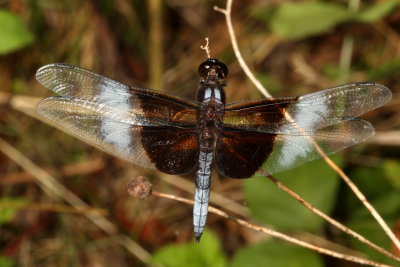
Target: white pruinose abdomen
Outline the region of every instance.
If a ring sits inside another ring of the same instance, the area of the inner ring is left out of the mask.
[[[212,156],[212,152],[204,152],[200,151],[199,158],[199,164],[198,170],[196,173],[196,185],[194,197],[193,218],[194,232],[196,237],[196,241],[199,242],[204,229],[208,212],[208,204],[210,192],[211,178],[211,170]]]

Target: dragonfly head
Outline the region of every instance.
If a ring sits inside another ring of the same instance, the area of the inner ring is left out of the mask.
[[[204,79],[214,80],[218,80],[218,79],[222,80],[226,78],[228,74],[228,69],[224,63],[215,58],[208,58],[208,59],[199,65],[198,72],[200,76]]]

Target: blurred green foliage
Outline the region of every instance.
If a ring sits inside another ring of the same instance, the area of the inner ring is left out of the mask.
[[[9,53],[29,45],[33,43],[34,37],[27,27],[25,23],[16,15],[4,9],[0,9],[0,55]]]
[[[269,25],[272,31],[280,35],[289,39],[299,39],[325,32],[334,26],[345,21],[350,18],[351,14],[348,12],[346,7],[332,3],[316,2],[297,2],[289,3],[291,2],[282,4],[278,7],[273,16],[269,22]]]
[[[281,230],[295,231],[300,230],[316,232],[320,230],[326,222],[324,220],[305,208],[287,194],[280,189],[268,179],[258,177],[244,181],[244,187],[247,203],[254,217],[260,221]],[[311,162],[289,171],[276,175],[279,181],[300,195],[307,201],[311,203],[324,212],[328,214],[331,212],[336,200],[339,181],[336,173],[322,160]],[[335,162],[342,162],[338,156],[335,156]]]
[[[275,240],[270,240],[257,244],[248,246],[241,249],[236,253],[230,265],[232,267],[251,267],[255,266],[272,267],[301,267],[305,266],[310,267],[320,267],[324,266],[321,256],[316,253],[306,249],[279,241]]]
[[[400,171],[400,165],[399,161],[395,160],[387,159],[389,160],[384,160],[383,164],[382,165],[384,172],[385,176],[384,176],[390,183],[390,184],[395,190],[400,192],[400,177],[399,179]]]
[[[377,224],[373,218],[369,216],[369,217],[360,218],[356,218],[349,220],[346,224],[346,226],[361,234],[362,235],[379,246],[389,251],[393,251],[393,245],[388,239],[386,235],[381,228]],[[368,256],[368,258],[373,260],[387,264],[392,264],[393,266],[397,266],[397,262],[388,258],[369,247],[355,240],[356,239],[345,237],[354,249]],[[387,221],[392,228],[393,225],[390,220]]]
[[[341,4],[333,2],[321,1],[286,2],[280,5],[273,12],[269,9],[258,9],[253,12],[255,16],[265,20],[273,32],[286,38],[296,40],[319,34],[326,32],[339,24],[352,21],[359,22],[373,22],[384,17],[394,10],[400,4],[400,0],[390,0],[373,4],[362,9],[356,12]]]
[[[10,222],[14,217],[19,209],[20,205],[26,204],[29,202],[25,199],[21,198],[0,198],[0,225],[3,224]]]
[[[395,75],[400,71],[400,58],[394,58],[394,59],[387,62],[385,62],[380,66],[376,68],[371,68],[368,73],[368,80],[378,80]]]
[[[179,267],[184,266],[201,267],[206,266],[219,267],[223,267],[227,266],[227,260],[222,250],[219,239],[211,231],[207,230],[203,233],[200,244],[193,242],[185,244],[174,244],[165,246],[154,254],[151,261],[151,264],[160,264],[166,267]]]
[[[354,168],[350,175],[353,181],[359,186],[361,191],[365,194],[367,198],[392,229],[400,213],[400,189],[393,184],[393,178],[398,184],[400,172],[394,173],[392,171],[400,168],[400,163],[389,160],[384,160],[380,167],[362,167]],[[354,195],[347,189],[344,195],[339,203],[342,211],[348,215],[346,223],[347,226],[363,235],[370,240],[375,243],[391,252],[392,246],[390,241],[376,222],[371,215]],[[371,259],[389,264],[397,265],[396,263],[365,245],[358,242],[351,238],[347,237],[354,247],[358,250],[368,255]]]
[[[3,267],[11,267],[16,266],[15,262],[11,259],[4,257],[0,256],[0,266]]]
[[[366,7],[356,14],[355,19],[357,21],[369,23],[373,22],[377,20],[381,19],[391,13],[396,7],[400,5],[400,1],[398,0],[385,0],[387,1],[382,1],[378,2]]]

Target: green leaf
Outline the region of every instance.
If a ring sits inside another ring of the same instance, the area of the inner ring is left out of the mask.
[[[379,177],[384,177],[385,175],[381,167],[371,167],[362,166],[353,168],[351,172],[349,173],[352,181],[356,184],[366,197],[370,200],[376,199],[383,195],[385,195],[393,190],[392,185],[385,179],[379,179]],[[358,198],[354,196],[352,190],[345,188],[341,198],[342,208],[343,212],[354,215],[358,209],[364,210],[364,206],[360,202]]]
[[[391,242],[389,238],[385,234],[382,229],[375,220],[370,217],[369,218],[355,219],[345,224],[351,229],[354,230],[374,243],[383,248],[389,251],[393,251],[393,247]],[[347,236],[346,237],[349,241],[351,245],[355,250],[367,255],[369,259],[373,260],[393,266],[397,266],[398,262],[388,258],[375,250],[351,237]],[[389,225],[389,227],[393,227],[394,223],[389,221],[385,220]]]
[[[29,202],[25,199],[19,198],[8,199],[4,198],[0,200],[0,224],[9,222],[10,221],[14,218],[15,214],[18,210],[18,206],[19,207],[28,203]]]
[[[374,198],[374,199],[368,198],[371,203],[381,216],[388,218],[396,218],[400,211],[400,194],[396,191],[392,191]],[[352,213],[350,213],[350,218],[359,219],[367,219],[371,220],[371,216],[370,212],[366,209],[364,205],[359,205],[357,209],[354,209]]]
[[[390,183],[398,190],[400,190],[400,162],[397,160],[385,160],[383,163],[383,169],[385,173],[385,176]]]
[[[11,267],[16,266],[13,260],[10,259],[2,256],[0,256],[0,266],[3,267]]]
[[[6,54],[14,51],[30,44],[33,42],[34,38],[23,21],[19,17],[12,13],[5,10],[0,10],[0,54]]]
[[[211,232],[206,230],[203,235],[200,243],[192,243],[176,245],[169,245],[164,247],[153,255],[150,264],[160,264],[166,267],[175,267],[186,266],[197,267],[208,266],[223,267],[227,266],[227,260],[221,249],[220,243],[219,242],[215,235],[211,234]]]
[[[249,14],[254,17],[259,18],[266,22],[268,22],[271,18],[273,15],[274,11],[275,10],[269,7],[270,6],[263,8],[262,6],[261,8],[258,6],[251,6],[253,7],[249,7]]]
[[[29,94],[28,91],[30,89],[27,80],[18,78],[14,78],[12,82],[11,88],[12,92],[12,93],[17,94]]]
[[[356,15],[355,20],[362,22],[373,22],[380,19],[384,17],[390,13],[400,4],[400,0],[389,0],[385,1],[377,2],[369,7],[362,10]]]
[[[261,221],[274,226],[282,230],[300,230],[315,231],[321,228],[325,221],[305,208],[287,194],[278,188],[276,185],[266,178],[257,177],[245,181],[244,187],[248,206],[252,212],[254,217]],[[339,179],[334,171],[325,164],[324,160],[317,160],[306,164],[293,170],[282,173],[276,176],[280,181],[317,207],[323,211],[329,214],[335,202]],[[339,158],[336,154],[335,158],[337,162]]]
[[[305,266],[310,267],[320,267],[324,266],[321,258],[318,254],[303,248],[275,240],[270,240],[270,241],[263,243],[243,248],[236,253],[230,266],[235,267],[247,267],[260,266],[269,267],[267,266],[276,267],[301,267]]]
[[[256,73],[256,78],[262,83],[260,84],[266,85],[266,86],[271,94],[274,95],[282,91],[282,86],[280,82],[276,77],[277,76],[273,75],[262,73]]]
[[[389,226],[392,230],[400,213],[400,193],[390,183],[387,178],[385,168],[383,163],[383,167],[376,168],[368,167],[359,168],[351,174],[352,179],[366,196],[369,201]],[[349,197],[344,194],[343,200],[347,203],[343,205],[347,208],[347,216],[350,220],[346,222],[347,226],[356,231],[378,245],[390,251],[392,250],[392,245],[389,238],[386,236],[381,228],[372,216],[355,196],[352,192]],[[346,236],[350,242],[354,243],[353,247],[375,261],[396,265],[386,257],[365,245],[357,241],[353,238]],[[349,198],[353,201],[352,208],[348,208]]]
[[[345,21],[351,17],[351,12],[344,6],[332,3],[320,2],[296,2],[290,3],[291,2],[282,4],[278,7],[269,24],[272,31],[280,35],[289,39],[298,39],[322,33],[327,31],[336,25]]]
[[[389,61],[382,62],[380,65],[373,68],[369,71],[367,80],[381,80],[386,78],[397,74],[400,70],[400,58],[394,58],[393,60]]]

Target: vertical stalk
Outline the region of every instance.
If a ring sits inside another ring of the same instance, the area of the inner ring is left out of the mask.
[[[341,83],[346,83],[348,79],[350,72],[351,62],[351,58],[353,50],[354,37],[350,34],[346,34],[343,40],[342,45],[340,59],[339,68],[339,72],[338,81]],[[348,8],[350,12],[354,13],[358,11],[360,3],[360,0],[350,0]]]
[[[149,51],[148,49],[149,57],[149,72],[150,76],[149,81],[150,88],[159,89],[159,91],[162,87],[163,81],[162,75],[163,71],[163,63],[162,28],[162,4],[161,0],[148,0],[148,9],[149,27],[150,25],[149,34]]]

